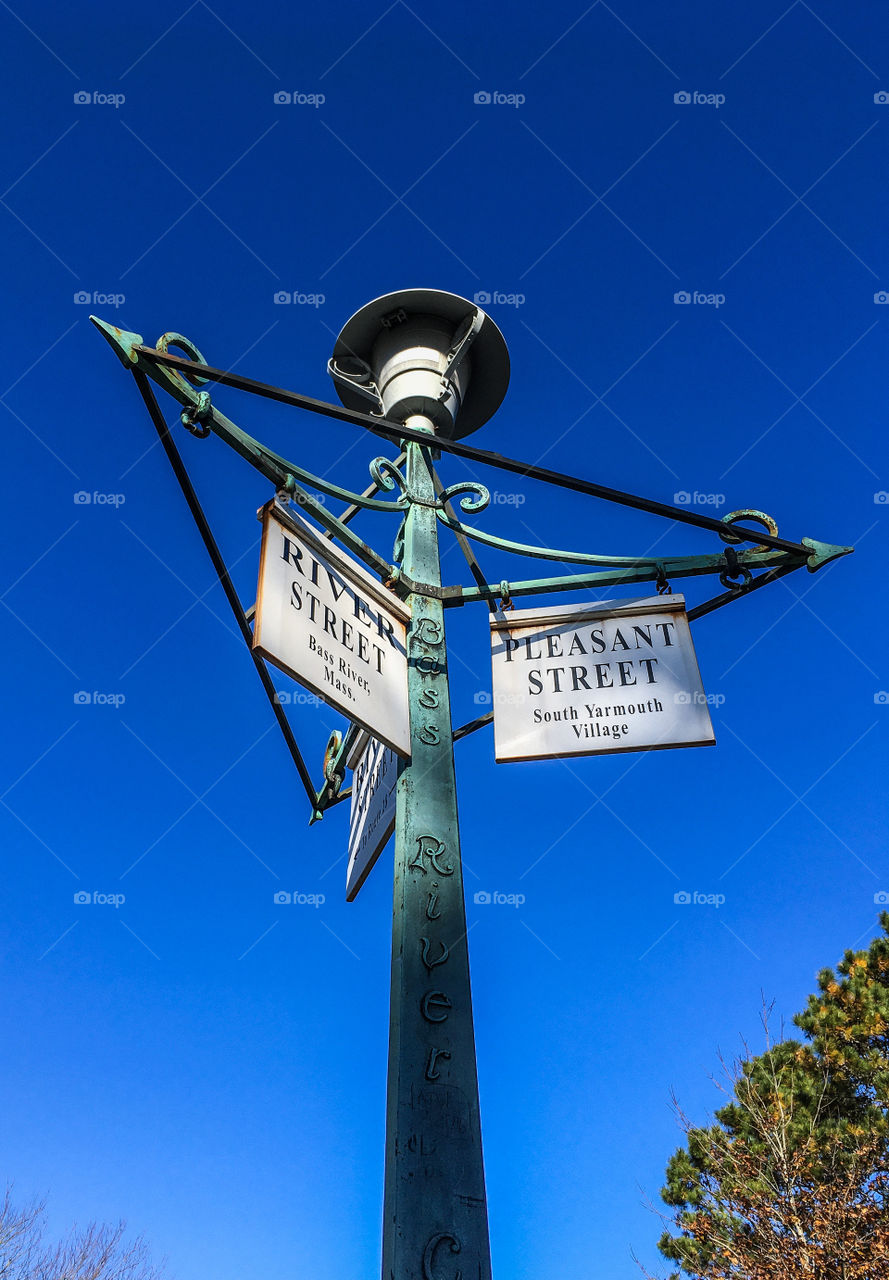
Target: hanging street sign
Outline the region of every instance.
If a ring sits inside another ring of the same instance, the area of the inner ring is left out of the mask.
[[[359,742],[348,763],[354,760],[353,769],[346,892],[346,901],[353,901],[393,832],[396,818],[396,786],[398,774],[398,758],[393,751],[374,738],[362,735],[364,742]]]
[[[690,634],[684,596],[677,594],[499,613],[491,619],[495,756],[497,762],[715,744],[715,737]]]
[[[410,757],[406,638],[409,610],[348,555],[321,537],[307,521],[272,501],[262,509],[263,531],[252,646],[254,650],[402,756]]]

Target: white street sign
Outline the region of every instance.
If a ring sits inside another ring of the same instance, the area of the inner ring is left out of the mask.
[[[264,508],[261,559],[256,602],[253,649],[406,758],[410,753],[407,677],[406,632],[410,611],[353,559],[321,537],[303,518],[271,502]]]
[[[693,647],[682,594],[504,612],[491,619],[495,755],[497,762],[713,744],[715,737]]]
[[[398,773],[397,755],[372,736],[353,769],[346,894],[347,902],[354,899],[394,830],[396,811],[396,785]]]

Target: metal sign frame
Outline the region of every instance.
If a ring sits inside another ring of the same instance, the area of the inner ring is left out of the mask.
[[[140,336],[90,317],[133,377],[203,540],[284,738],[310,805],[312,823],[352,793],[345,784],[345,771],[362,731],[355,722],[329,740],[322,783],[316,789],[262,655],[253,646],[254,608],[244,609],[150,383],[156,383],[179,403],[181,424],[196,438],[215,435],[268,480],[282,509],[291,502],[383,583],[382,590],[401,600],[411,619],[407,634],[410,759],[400,761],[397,788],[390,1037],[383,1240],[384,1280],[438,1276],[447,1255],[455,1273],[490,1280],[491,1274],[453,750],[454,741],[492,722],[490,712],[455,730],[451,721],[445,609],[482,602],[491,613],[510,608],[513,598],[654,582],[659,594],[670,591],[669,580],[718,574],[724,591],[689,610],[688,619],[699,618],[804,567],[811,573],[853,549],[805,538],[795,542],[781,537],[772,518],[754,509],[736,510],[719,519],[486,451],[436,433],[433,421],[417,412],[410,426],[308,397],[208,365],[195,345],[178,333],[165,333],[152,348]],[[619,557],[530,545],[498,537],[465,521],[491,501],[486,487],[473,481],[443,486],[432,463],[441,453],[717,533],[722,545],[705,556]],[[208,387],[227,387],[355,425],[398,447],[398,458],[375,457],[370,464],[371,486],[357,494],[275,453],[238,427],[212,404]],[[493,582],[485,577],[472,548],[474,543],[532,558],[577,565],[577,572],[527,580]],[[350,524],[364,510],[392,513],[400,518],[391,560],[363,541]],[[454,534],[469,567],[474,585],[441,583],[439,537],[442,527]],[[463,349],[464,323],[453,335],[447,368]],[[338,517],[326,507],[328,497],[345,504]]]

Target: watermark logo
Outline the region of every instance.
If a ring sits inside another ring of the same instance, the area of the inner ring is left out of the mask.
[[[294,506],[299,507],[305,507],[310,513],[314,507],[325,505],[329,499],[327,495],[321,494],[296,493],[289,496],[289,503]]]
[[[878,505],[885,505],[889,504],[889,492],[885,491],[878,491],[874,493],[874,503]]]
[[[473,96],[473,102],[477,105],[505,105],[517,108],[525,103],[526,99],[525,95],[520,93],[505,93],[496,91],[476,91]]]
[[[526,705],[527,695],[519,693],[508,693],[499,692],[493,694],[486,690],[475,692],[473,699],[475,704],[480,706],[497,705]]]
[[[74,493],[73,498],[74,505],[88,505],[120,507],[126,502],[126,496],[122,493],[110,493],[95,491],[87,491],[81,490]]]
[[[322,93],[304,93],[300,91],[276,91],[273,100],[276,105],[306,105],[318,108],[326,102],[326,95]]]
[[[705,293],[697,290],[691,291],[681,290],[674,292],[673,299],[675,305],[700,305],[713,306],[717,309],[726,302],[726,295],[719,293]]]
[[[324,705],[323,700],[316,695],[307,692],[279,690],[275,692],[275,701],[280,705],[305,705],[315,707],[319,707]]]
[[[874,703],[877,705],[889,705],[889,692],[885,691],[879,691],[874,694]]]
[[[326,895],[322,893],[308,893],[284,891],[276,891],[274,895],[274,905],[304,905],[318,908],[326,902]]]
[[[725,95],[716,93],[703,93],[699,91],[678,91],[673,94],[674,105],[699,105],[712,106],[717,109],[724,104],[726,100]]]
[[[76,305],[97,305],[119,307],[125,303],[126,299],[125,295],[121,293],[106,293],[95,291],[80,290],[74,293],[73,300]]]
[[[673,896],[674,905],[699,905],[714,906],[718,909],[726,900],[725,895],[721,894],[681,891],[677,891]]]
[[[889,904],[889,892],[885,891],[877,891],[874,895],[874,903],[877,905],[885,905]]]
[[[123,693],[107,693],[99,691],[93,691],[79,690],[73,696],[74,705],[83,706],[88,705],[121,707],[127,699]]]
[[[493,505],[512,505],[517,507],[522,505],[526,502],[526,497],[523,493],[515,492],[492,491],[490,494],[490,503]]]
[[[73,896],[74,903],[78,905],[108,905],[118,908],[126,901],[124,893],[115,893],[111,894],[98,891],[76,891]]]
[[[274,293],[273,298],[274,305],[308,305],[317,308],[326,303],[326,296],[322,293],[306,293],[298,291],[292,291],[279,290]]]
[[[517,908],[526,902],[526,895],[519,893],[506,893],[498,891],[475,891],[473,898],[474,903],[478,905],[509,905]]]
[[[720,707],[725,704],[725,696],[721,694],[706,694],[698,690],[692,692],[685,690],[681,690],[674,694],[673,700],[675,705],[691,705],[698,706],[702,705]]]
[[[698,491],[683,491],[674,492],[673,499],[675,504],[684,506],[695,505],[721,507],[726,501],[726,495],[719,493],[706,493]]]
[[[125,94],[115,93],[110,94],[99,91],[87,91],[83,90],[73,93],[73,100],[76,105],[95,105],[112,106],[118,109],[126,100]]]
[[[882,91],[878,91],[874,93],[873,98],[874,104],[883,105],[889,104],[889,92],[884,90]]]
[[[874,303],[878,305],[884,305],[889,304],[889,291],[881,290],[874,293]]]
[[[518,307],[524,304],[527,297],[521,293],[512,293],[496,290],[478,290],[473,296],[474,302],[478,305],[504,305]]]

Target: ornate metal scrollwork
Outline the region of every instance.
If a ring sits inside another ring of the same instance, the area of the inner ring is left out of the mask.
[[[483,510],[489,505],[491,496],[487,487],[477,482],[469,481],[454,483],[443,490],[439,496],[439,502],[441,509],[459,495],[464,494],[459,503],[461,510],[467,513],[473,513]]]
[[[720,583],[730,591],[741,592],[747,589],[753,581],[753,577],[749,568],[740,564],[737,553],[732,546],[728,546],[724,554],[725,568],[720,574]]]
[[[182,409],[180,416],[181,423],[191,434],[200,439],[208,438],[212,431],[208,421],[212,416],[212,407],[209,392],[199,392],[195,405],[189,405]]]
[[[370,474],[379,488],[390,492],[397,487],[405,500],[420,505],[434,507],[438,513],[445,509],[445,505],[459,497],[459,506],[464,512],[471,513],[483,510],[490,503],[490,491],[483,485],[474,481],[464,481],[453,484],[442,490],[434,503],[422,499],[412,492],[405,476],[391,460],[384,457],[376,457],[370,464]]]
[[[778,537],[778,527],[776,521],[769,515],[761,511],[753,509],[741,509],[729,513],[722,518],[723,522],[729,526],[733,526],[738,520],[752,520],[762,525],[768,534],[774,537]],[[752,532],[732,533],[728,529],[719,535],[724,542],[731,544],[737,544],[747,541],[754,541]],[[752,550],[768,550],[769,548],[763,544],[755,544]]]
[[[156,349],[167,355],[171,346],[179,348],[186,358],[201,364],[206,364],[206,360],[197,347],[189,340],[177,332],[170,331],[161,335],[156,344]],[[210,379],[194,373],[185,374],[167,367],[165,371],[167,377],[176,382],[191,393],[194,387],[205,385]]]
[[[373,459],[369,465],[370,475],[380,490],[391,492],[397,487],[400,492],[406,499],[409,495],[407,480],[393,461],[381,456]]]

